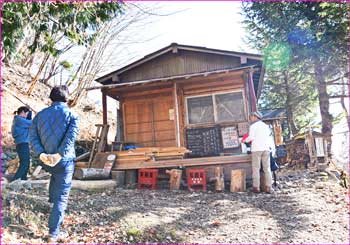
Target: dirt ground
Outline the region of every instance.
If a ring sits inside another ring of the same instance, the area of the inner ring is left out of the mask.
[[[349,199],[346,190],[335,180],[317,172],[306,170],[290,170],[279,173],[278,182],[279,189],[273,194],[255,194],[249,191],[241,193],[192,192],[184,190],[173,192],[164,189],[155,191],[131,189],[115,189],[98,192],[90,192],[72,189],[63,228],[69,235],[65,243],[194,243],[272,244],[276,243],[303,244],[349,244]],[[44,238],[47,233],[47,220],[50,207],[47,201],[47,190],[24,190],[16,192],[3,189],[3,220],[2,243],[41,243],[45,242]]]

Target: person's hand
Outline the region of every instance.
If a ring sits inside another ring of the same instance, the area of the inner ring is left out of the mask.
[[[41,153],[39,157],[40,160],[45,164],[49,164],[50,162],[49,157],[48,159],[48,154],[44,153]]]
[[[32,111],[28,111],[28,113],[26,119],[28,120],[32,120]]]
[[[51,165],[54,166],[59,162],[62,158],[59,153],[55,153],[57,154],[49,154],[48,157],[49,160]]]
[[[42,153],[39,157],[42,162],[47,165],[53,167],[59,162],[62,158],[59,153],[54,154],[50,154]]]

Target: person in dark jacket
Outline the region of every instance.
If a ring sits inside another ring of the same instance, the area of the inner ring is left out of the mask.
[[[68,97],[68,90],[67,86],[55,86],[50,93],[50,98],[52,101],[52,105],[44,109],[37,114],[30,129],[30,141],[32,149],[35,155],[39,157],[42,162],[43,168],[52,174],[49,187],[49,200],[53,205],[49,219],[49,235],[48,242],[58,242],[60,233],[59,228],[63,221],[65,211],[67,206],[69,194],[71,188],[74,169],[75,150],[74,145],[79,132],[79,119],[70,109],[66,104]]]
[[[19,179],[23,180],[27,180],[27,176],[30,164],[30,160],[29,137],[29,129],[32,123],[31,117],[31,112],[28,107],[24,106],[18,108],[18,110],[14,112],[15,115],[13,120],[12,129],[12,135],[14,139],[16,146],[16,150],[18,154],[20,164],[18,169],[16,173],[13,178],[13,180]]]

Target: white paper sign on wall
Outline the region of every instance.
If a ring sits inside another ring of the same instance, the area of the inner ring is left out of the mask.
[[[231,148],[239,147],[240,145],[240,143],[236,127],[232,126],[231,127],[227,127],[221,128],[222,139],[223,143],[223,147],[224,149]]]

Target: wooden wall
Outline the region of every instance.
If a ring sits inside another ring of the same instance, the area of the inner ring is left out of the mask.
[[[120,75],[120,82],[126,82],[144,80],[187,74],[217,70],[237,67],[241,66],[239,57],[226,56],[214,54],[202,53],[190,51],[179,50],[178,53],[172,53],[170,52],[147,62],[139,66],[125,72]]]
[[[146,147],[151,146],[176,146],[175,137],[175,126],[174,119],[170,117],[169,110],[173,110],[174,103],[171,88],[161,88],[163,89],[144,90],[141,92],[136,91],[123,93],[122,102],[122,107],[124,131],[124,139],[128,142],[133,142],[138,145]]]
[[[248,104],[245,77],[245,72],[241,70],[224,73],[179,80],[167,81],[145,85],[132,86],[123,88],[109,89],[108,94],[114,97],[119,97],[123,118],[123,126],[124,140],[128,142],[133,142],[141,146],[178,146],[177,141],[177,124],[180,130],[179,141],[180,145],[186,147],[185,136],[186,128],[201,127],[209,127],[217,125],[224,126],[236,125],[238,122],[232,123],[228,122],[217,124],[214,123],[202,125],[187,125],[186,96],[202,95],[217,92],[243,91],[246,116],[246,123],[248,118]],[[178,119],[177,117],[176,100],[178,104]]]
[[[245,83],[244,72],[242,71],[235,71],[232,72],[208,76],[189,79],[189,81],[183,81],[178,83],[178,90],[177,92],[179,104],[179,117],[180,131],[181,139],[180,137],[181,146],[186,146],[185,137],[185,132],[186,128],[201,127],[209,127],[217,125],[223,125],[228,126],[236,124],[238,122],[232,123],[210,123],[198,126],[188,125],[187,122],[186,97],[189,96],[203,95],[218,92],[226,92],[233,91],[242,90],[245,98],[244,102],[245,104],[246,120],[242,122],[247,122],[248,118],[248,112],[247,87]]]

